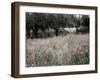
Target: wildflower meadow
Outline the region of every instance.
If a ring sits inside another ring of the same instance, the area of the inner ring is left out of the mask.
[[[59,36],[47,38],[40,39],[42,38],[32,39],[26,39],[26,66],[28,67],[32,67],[47,66],[53,66],[68,65],[76,65],[89,64],[89,35],[88,33],[86,34],[70,34],[63,36]]]

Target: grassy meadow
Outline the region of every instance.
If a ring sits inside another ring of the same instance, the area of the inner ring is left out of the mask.
[[[70,34],[63,36],[58,36],[47,38],[37,38],[32,39],[30,38],[26,39],[26,67],[33,67],[48,66],[53,66],[68,65],[74,65],[89,64],[89,35],[88,33],[84,34],[74,34],[70,33]]]

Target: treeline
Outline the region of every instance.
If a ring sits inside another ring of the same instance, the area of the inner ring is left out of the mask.
[[[70,28],[75,27],[76,29],[76,33],[77,33],[82,30],[79,30],[79,27],[82,26],[83,26],[87,29],[84,31],[89,32],[89,16],[87,15],[83,15],[67,14],[58,14],[42,13],[34,13],[26,12],[26,36],[30,38],[30,37],[33,38],[37,38],[42,35],[44,34],[44,37],[49,37],[51,33],[52,34],[58,36],[60,32],[61,28],[64,32],[64,28]],[[65,32],[67,32],[66,30]],[[48,32],[48,36],[47,34]]]

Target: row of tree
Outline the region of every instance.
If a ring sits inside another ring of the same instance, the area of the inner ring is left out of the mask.
[[[83,15],[69,14],[57,14],[43,13],[35,13],[27,12],[26,15],[26,35],[29,36],[30,36],[30,31],[32,35],[33,34],[35,35],[33,37],[37,38],[38,36],[38,31],[40,30],[44,32],[46,31],[44,30],[47,30],[51,28],[52,29],[55,31],[55,35],[58,36],[59,30],[62,28],[67,28],[65,27],[69,28],[74,27],[76,28],[76,32],[79,32],[79,28],[80,26],[84,26],[88,28],[86,29],[89,29],[89,16],[87,15]]]

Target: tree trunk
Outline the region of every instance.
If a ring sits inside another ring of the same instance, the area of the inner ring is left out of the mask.
[[[34,29],[35,38],[37,38],[38,32],[37,34],[38,30],[38,26],[36,24],[35,26],[35,31]]]
[[[76,27],[76,33],[78,33],[78,27]]]
[[[58,29],[55,29],[55,33],[57,37],[58,35]]]

